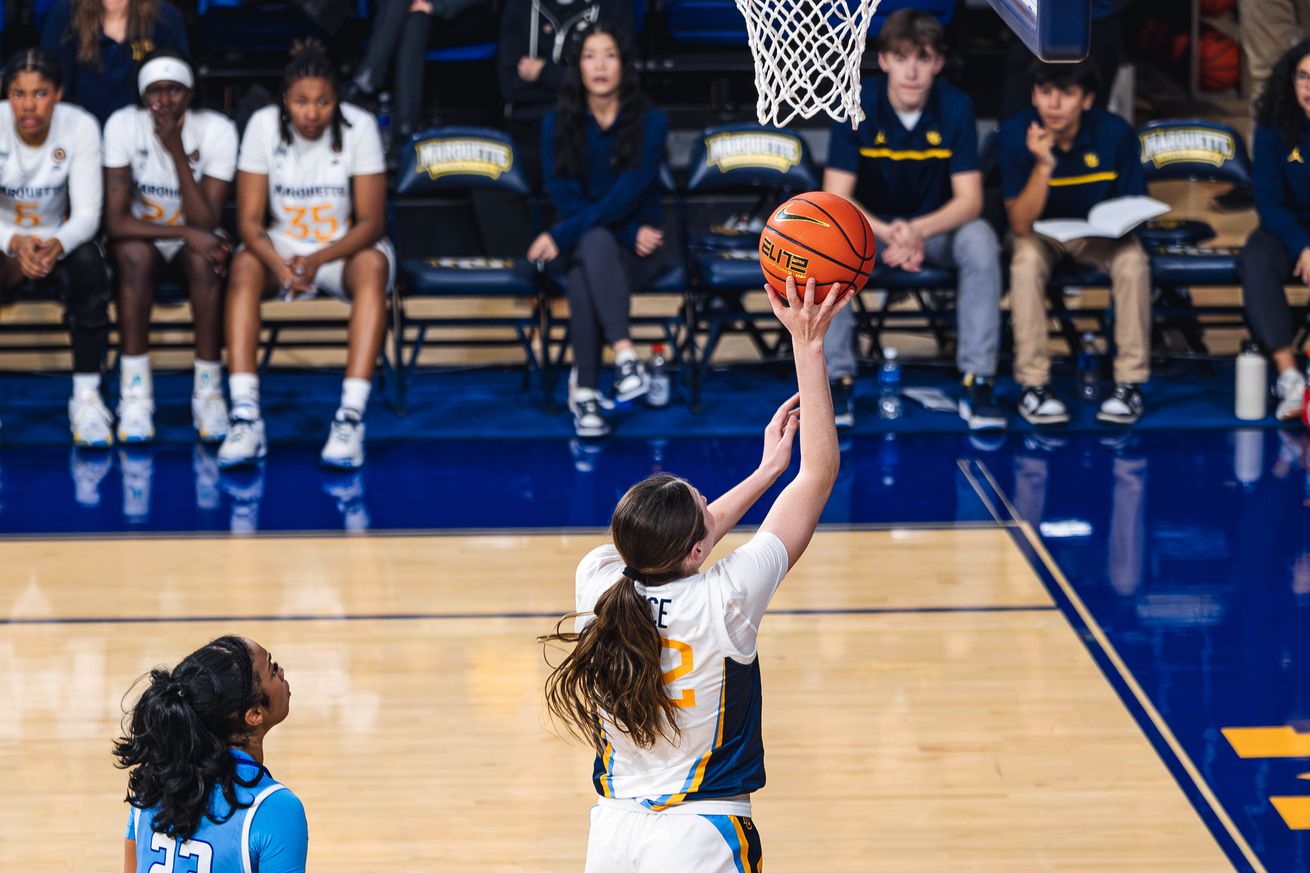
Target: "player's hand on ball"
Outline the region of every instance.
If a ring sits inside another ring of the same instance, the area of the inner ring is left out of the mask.
[[[778,408],[765,430],[763,452],[760,469],[775,479],[783,474],[790,464],[794,440],[799,424],[799,408],[800,396],[799,392],[794,394]]]
[[[821,350],[824,337],[834,315],[847,305],[852,294],[850,287],[834,283],[821,303],[815,303],[816,287],[813,278],[807,280],[803,295],[799,294],[794,277],[788,276],[786,280],[787,304],[785,305],[772,292],[767,295],[774,313],[791,334],[794,349],[817,344]]]

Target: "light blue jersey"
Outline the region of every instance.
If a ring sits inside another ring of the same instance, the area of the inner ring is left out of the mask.
[[[180,843],[175,839],[153,831],[154,809],[129,811],[126,837],[136,841],[136,873],[305,873],[308,836],[304,805],[292,792],[273,779],[270,773],[243,752],[233,750],[239,777],[247,782],[258,779],[252,787],[234,786],[239,803],[249,803],[248,808],[238,810],[220,824],[211,816],[203,817],[199,828],[191,839]],[[209,808],[220,817],[229,810],[220,788],[214,787]]]

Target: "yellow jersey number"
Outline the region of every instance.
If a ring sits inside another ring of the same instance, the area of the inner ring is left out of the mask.
[[[311,236],[320,243],[328,243],[334,240],[339,228],[338,219],[332,215],[324,216],[323,213],[331,209],[333,204],[322,204],[309,207],[285,205],[284,210],[290,216],[288,221],[292,229],[290,236],[298,240],[308,240]],[[311,222],[315,227],[310,227]]]

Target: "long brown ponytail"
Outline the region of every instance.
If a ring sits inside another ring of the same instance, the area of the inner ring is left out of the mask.
[[[599,731],[598,713],[603,713],[639,747],[650,748],[660,739],[672,741],[680,734],[676,706],[664,689],[661,655],[662,641],[647,602],[631,577],[622,576],[595,601],[594,620],[579,633],[563,632],[563,625],[581,615],[575,612],[563,617],[552,633],[538,637],[538,642],[575,644],[573,649],[551,673],[544,688],[547,708],[574,736],[591,742],[602,752],[604,743]],[[688,482],[669,474],[659,474],[634,485],[618,503],[610,528],[618,553],[644,584],[658,584],[682,577],[688,553],[707,533],[702,507]]]

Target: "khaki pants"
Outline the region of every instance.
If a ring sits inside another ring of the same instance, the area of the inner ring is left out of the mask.
[[[1115,382],[1145,383],[1149,378],[1150,334],[1150,267],[1146,254],[1134,237],[1113,240],[1097,238],[1077,239],[1064,244],[1037,234],[1014,238],[1010,283],[1011,310],[1015,349],[1015,379],[1022,386],[1033,387],[1050,383],[1050,368],[1046,288],[1053,268],[1063,255],[1108,273],[1112,281],[1112,294],[1115,310],[1115,342],[1117,353],[1114,363]]]

